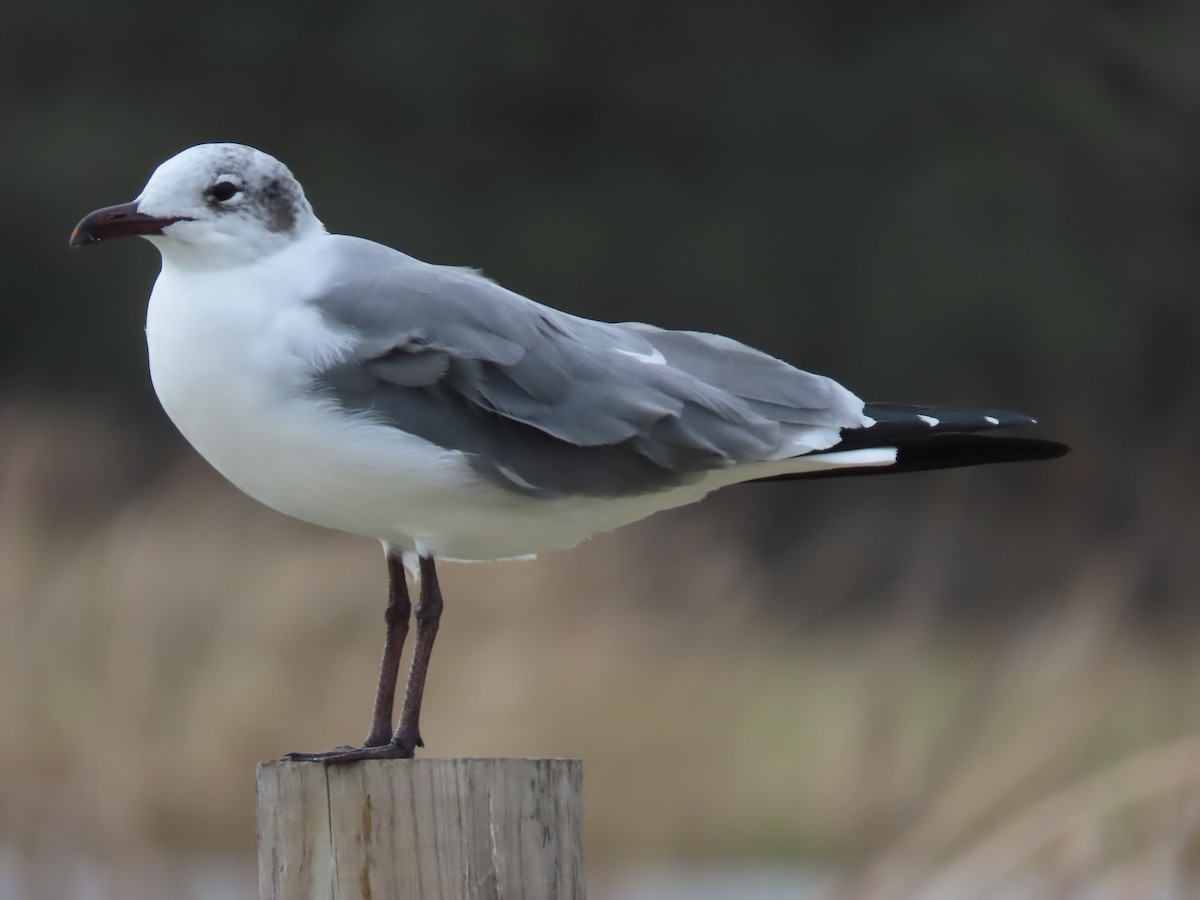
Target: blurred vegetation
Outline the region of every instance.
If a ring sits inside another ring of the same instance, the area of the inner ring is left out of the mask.
[[[589,851],[597,862],[729,855],[801,857],[858,873],[845,895],[987,896],[962,886],[1030,877],[1070,889],[1084,873],[1109,872],[1131,897],[1196,866],[1197,728],[1200,494],[1200,303],[1200,5],[1183,0],[934,2],[579,3],[95,4],[0,0],[0,273],[0,846],[61,859],[64,846],[121,859],[170,847],[246,850],[253,832],[247,775],[252,759],[354,738],[373,679],[383,575],[371,543],[317,532],[258,509],[199,465],[158,409],[146,375],[142,317],[158,258],[146,245],[66,254],[69,229],[89,209],[132,198],[159,162],[195,142],[236,139],[276,154],[296,171],[324,223],[438,262],[478,266],[510,288],[577,314],[723,332],[840,380],[868,399],[1006,406],[1038,414],[1043,434],[1077,445],[1065,461],[992,470],[743,489],[530,566],[448,567],[443,664],[432,673],[429,734],[435,753],[583,753],[589,764]]]
[[[158,162],[194,142],[233,139],[264,147],[292,165],[328,226],[381,240],[429,260],[479,266],[511,288],[574,313],[725,332],[846,383],[868,399],[1003,405],[1040,414],[1046,434],[1078,444],[1076,456],[1043,473],[924,476],[920,485],[760,491],[723,503],[754,510],[755,546],[779,560],[797,551],[796,503],[816,522],[843,503],[907,508],[923,519],[930,478],[974,479],[980,501],[1014,507],[974,537],[982,545],[1007,545],[1024,522],[1042,518],[1051,550],[1136,539],[1149,557],[1141,607],[1168,615],[1196,605],[1179,590],[1198,573],[1158,538],[1182,524],[1200,491],[1191,463],[1200,447],[1197,354],[1200,214],[1200,6],[1179,0],[1136,3],[1022,0],[978,3],[570,3],[314,4],[96,5],[0,0],[0,107],[6,115],[0,181],[8,210],[0,252],[7,286],[0,301],[0,392],[76,410],[100,410],[138,438],[148,474],[183,448],[157,409],[146,378],[140,326],[157,259],[147,246],[65,255],[65,235],[86,210],[132,197]],[[989,605],[958,599],[960,612]]]
[[[159,6],[7,2],[0,42],[0,94],[7,134],[0,151],[8,205],[22,214],[6,221],[2,375],[21,384],[145,396],[137,328],[154,261],[150,249],[64,258],[64,236],[83,211],[133,196],[156,163],[193,142],[234,138],[272,151],[293,166],[329,227],[370,236],[431,260],[474,264],[529,295],[584,314],[724,331],[850,381],[870,396],[910,395],[952,402],[987,398],[1082,420],[1112,416],[1114,402],[1166,402],[1151,372],[1136,372],[1147,342],[1168,338],[1194,306],[1200,170],[1200,66],[1194,52],[1200,9],[1188,2],[823,3],[689,4],[341,4]]]
[[[422,722],[431,753],[450,756],[582,756],[587,764],[587,853],[594,886],[639,866],[785,865],[810,867],[830,882],[821,898],[1185,897],[1200,887],[1200,635],[1186,629],[1167,647],[1126,626],[1135,572],[1119,554],[1081,559],[1067,582],[1041,592],[1039,612],[964,634],[948,633],[927,611],[928,571],[916,564],[894,586],[896,611],[853,624],[811,622],[801,631],[782,630],[769,604],[770,578],[715,522],[678,511],[535,562],[443,567],[447,605]],[[0,797],[0,898],[245,898],[253,881],[248,863],[226,894],[192,885],[223,874],[210,858],[250,859],[255,835],[252,762],[359,738],[366,725],[378,656],[384,577],[377,547],[285,519],[230,490],[196,459],[182,460],[150,489],[119,501],[94,522],[57,520],[51,510],[73,444],[98,447],[98,465],[119,472],[120,444],[52,417],[24,414],[20,436],[0,445]],[[860,514],[808,559],[808,593],[830,604],[852,594],[862,551],[855,539],[868,517]]]

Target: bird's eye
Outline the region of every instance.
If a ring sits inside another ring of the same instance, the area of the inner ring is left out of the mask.
[[[213,185],[208,192],[211,198],[217,202],[224,202],[229,200],[243,189],[240,186],[230,181],[220,181]]]

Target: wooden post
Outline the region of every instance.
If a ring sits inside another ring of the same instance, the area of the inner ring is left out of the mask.
[[[582,839],[582,762],[577,759],[484,759],[370,761],[329,767],[321,763],[280,761],[259,764],[257,775],[260,900],[575,900],[585,899]]]

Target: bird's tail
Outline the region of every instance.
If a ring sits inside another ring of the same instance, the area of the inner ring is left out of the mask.
[[[875,421],[872,426],[844,431],[840,442],[828,452],[885,448],[895,448],[895,462],[886,465],[844,466],[821,470],[782,474],[760,480],[786,480],[905,472],[1007,462],[1058,458],[1070,451],[1067,445],[1049,440],[988,434],[994,429],[1036,425],[1036,419],[1021,413],[998,409],[946,408],[869,402],[864,413]],[[815,461],[821,454],[813,454],[808,458]]]

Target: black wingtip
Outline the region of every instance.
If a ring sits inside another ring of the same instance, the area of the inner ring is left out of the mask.
[[[843,431],[841,441],[832,449],[837,451],[884,447],[896,448],[896,461],[889,465],[838,468],[817,472],[778,476],[786,480],[886,474],[1012,462],[1058,459],[1071,451],[1067,444],[1043,439],[995,435],[994,430],[1037,425],[1037,419],[1027,414],[1006,409],[933,407],[904,404],[870,403],[865,406],[864,413],[875,421],[871,426]]]
[[[951,433],[947,434],[935,434],[901,443],[897,447],[897,458],[893,464],[880,466],[843,467],[815,472],[789,474],[760,480],[789,480],[890,474],[1001,463],[1049,460],[1059,458],[1070,452],[1071,448],[1063,443],[1043,439],[990,435]]]
[[[935,468],[947,468],[983,464],[1046,460],[1060,458],[1071,451],[1069,445],[1045,439],[975,434],[942,434],[900,445],[895,469],[900,471]]]
[[[958,408],[888,403],[867,403],[863,412],[876,421],[877,425],[910,426],[921,424],[943,431],[954,430],[966,432],[986,430],[999,427],[1005,428],[1037,425],[1037,419],[1025,413],[1006,409],[974,407],[970,408]]]
[[[835,448],[841,450],[905,444],[937,435],[965,434],[1036,425],[1037,419],[1027,414],[1006,409],[984,408],[954,408],[888,403],[867,403],[863,412],[873,420],[872,426],[843,430],[841,442]]]

